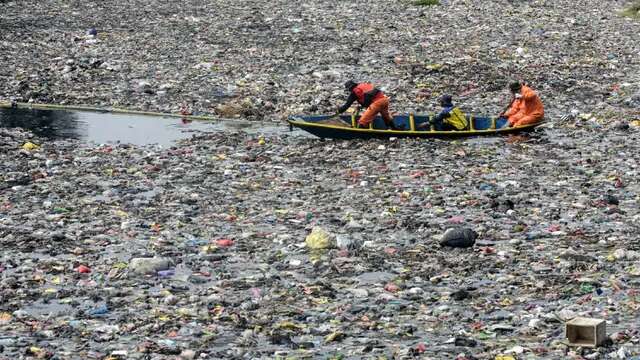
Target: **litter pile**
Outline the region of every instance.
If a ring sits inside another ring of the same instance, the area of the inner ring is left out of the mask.
[[[0,99],[50,103],[79,104],[147,110],[280,120],[289,114],[333,112],[345,97],[341,85],[348,79],[373,81],[392,97],[392,111],[403,112],[434,110],[437,96],[448,91],[465,111],[496,115],[507,103],[505,86],[514,78],[524,79],[541,93],[549,119],[570,113],[604,122],[636,116],[640,101],[640,21],[621,14],[628,2],[620,0],[603,2],[598,0],[474,1],[443,0],[436,6],[416,6],[414,1],[382,0],[373,2],[323,1],[296,3],[286,0],[262,1],[130,1],[70,2],[59,1],[8,1],[2,2]]]
[[[621,359],[640,354],[640,247],[636,240],[640,215],[638,203],[638,164],[632,144],[640,140],[640,134],[634,126],[622,130],[542,129],[529,138],[521,137],[426,142],[412,140],[347,142],[227,133],[200,135],[168,149],[122,145],[88,147],[74,140],[44,143],[28,133],[0,129],[0,356],[68,359],[320,358],[547,359]],[[578,316],[606,319],[608,339],[596,350],[566,346],[562,324]]]

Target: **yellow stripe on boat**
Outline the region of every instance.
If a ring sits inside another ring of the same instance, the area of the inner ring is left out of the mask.
[[[340,126],[325,124],[317,124],[312,122],[289,120],[289,123],[293,125],[299,125],[303,127],[314,127],[332,129],[338,130],[342,132],[360,132],[376,134],[399,134],[422,135],[430,134],[437,135],[453,134],[454,135],[468,135],[492,133],[497,134],[501,133],[516,132],[516,130],[523,130],[539,126],[542,122],[515,127],[504,128],[498,129],[478,130],[471,131],[467,130],[461,131],[422,131],[381,129],[361,128],[347,128]]]

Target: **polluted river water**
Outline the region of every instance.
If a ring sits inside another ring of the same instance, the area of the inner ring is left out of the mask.
[[[266,134],[262,137],[242,131],[213,131],[185,139],[170,147],[124,145],[92,146],[73,139],[51,140],[17,129],[0,129],[0,162],[3,166],[0,199],[0,236],[3,248],[0,264],[0,358],[99,359],[381,358],[468,359],[620,359],[638,355],[638,301],[640,253],[637,244],[638,203],[637,164],[630,146],[638,141],[640,133],[634,127],[596,131],[580,120],[579,127],[547,127],[526,136],[454,140],[332,141]],[[607,346],[579,351],[564,344],[563,323],[579,316],[606,320]],[[478,237],[457,248],[450,240],[458,226],[474,232]],[[42,144],[38,149],[24,149],[26,139]]]
[[[634,126],[597,130],[594,124],[582,119],[574,125],[548,124],[528,136],[473,138],[460,140],[412,139],[357,141],[327,141],[288,135],[286,127],[273,125],[278,133],[267,134],[261,125],[241,131],[198,132],[165,148],[147,133],[146,145],[111,144],[93,146],[88,124],[56,139],[18,129],[0,129],[0,240],[0,358],[97,359],[383,358],[406,359],[628,359],[638,355],[638,290],[640,286],[640,253],[635,235],[640,218],[638,169],[633,150],[640,133]],[[606,320],[606,346],[579,350],[565,344],[564,323],[578,317]],[[159,126],[177,130],[180,119],[152,119]],[[68,124],[53,122],[31,128],[75,129]],[[109,122],[109,114],[94,114],[98,121]],[[473,236],[454,237],[456,227]],[[23,145],[30,140],[42,146],[31,149]],[[138,122],[131,122],[131,133],[141,128]],[[17,118],[26,127],[27,116]]]
[[[157,144],[163,146],[172,146],[177,140],[190,137],[195,133],[201,132],[242,131],[251,134],[267,134],[289,133],[288,128],[280,124],[240,120],[227,120],[215,121],[191,120],[175,117],[88,111],[77,111],[19,108],[0,108],[0,128],[14,128],[19,127],[32,132],[36,135],[48,139],[75,139],[99,144],[114,143],[125,143],[137,145]],[[290,134],[303,135],[302,131],[297,131]]]

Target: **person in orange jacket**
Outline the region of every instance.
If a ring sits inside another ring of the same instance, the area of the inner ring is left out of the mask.
[[[510,107],[504,112],[499,115],[499,117],[506,117],[508,121],[508,126],[513,127],[526,125],[536,123],[542,120],[544,116],[544,108],[542,102],[536,92],[529,87],[519,82],[514,82],[509,85],[509,88],[513,95],[513,98]]]
[[[370,123],[374,120],[377,114],[381,115],[387,127],[396,130],[402,130],[395,125],[389,111],[389,100],[382,91],[376,88],[371,83],[357,83],[350,80],[345,83],[345,88],[350,93],[345,104],[337,110],[337,114],[344,113],[356,100],[366,110],[357,122],[360,128],[368,128]]]

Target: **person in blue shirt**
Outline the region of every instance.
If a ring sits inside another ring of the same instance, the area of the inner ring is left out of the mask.
[[[468,125],[468,122],[465,115],[461,112],[459,108],[453,105],[452,100],[452,96],[445,94],[440,99],[440,106],[442,107],[442,111],[429,122],[418,125],[417,129],[427,129],[433,124],[437,130],[444,131],[457,131],[466,129]]]

